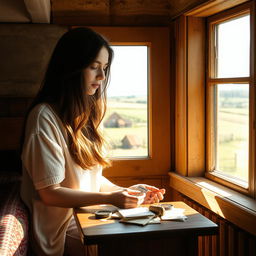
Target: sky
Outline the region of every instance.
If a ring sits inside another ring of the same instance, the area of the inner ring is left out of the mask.
[[[119,96],[147,96],[147,69],[148,65],[147,46],[112,46],[114,53],[114,57],[111,68],[111,72],[110,83],[108,89],[108,97]]]
[[[249,53],[250,45],[250,16],[246,15],[229,21],[228,22],[224,22],[217,26],[218,28],[218,38],[221,39],[217,41],[218,47],[218,76],[223,78],[228,77],[249,77],[249,59],[250,51]]]

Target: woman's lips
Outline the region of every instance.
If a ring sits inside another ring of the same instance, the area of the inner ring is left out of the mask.
[[[100,84],[92,84],[92,87],[96,89],[100,87]]]

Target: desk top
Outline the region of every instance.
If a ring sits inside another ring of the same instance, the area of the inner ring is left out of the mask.
[[[192,236],[210,235],[214,235],[218,233],[218,226],[214,223],[183,202],[170,202],[176,208],[181,208],[186,209],[184,213],[187,217],[186,222],[176,221],[161,221],[161,224],[149,224],[145,226],[140,226],[129,224],[119,223],[119,220],[109,219],[95,219],[94,214],[86,213],[79,209],[74,209],[74,214],[80,233],[82,241],[87,245],[103,243],[113,239],[142,238],[155,238],[176,236],[178,235],[185,236],[194,235]]]

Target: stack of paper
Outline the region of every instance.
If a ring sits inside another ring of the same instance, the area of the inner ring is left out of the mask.
[[[122,218],[127,219],[137,218],[141,218],[154,216],[156,215],[152,212],[146,207],[137,207],[139,208],[123,209],[119,209],[118,211]]]
[[[138,207],[140,208],[124,209],[119,209],[118,212],[121,218],[120,222],[132,224],[142,225],[143,226],[150,223],[153,224],[160,223],[160,219],[156,217],[157,216],[146,207]]]

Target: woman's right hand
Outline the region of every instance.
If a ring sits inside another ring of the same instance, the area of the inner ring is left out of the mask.
[[[127,188],[127,189],[120,190],[113,192],[110,193],[110,203],[122,209],[127,208],[135,208],[139,206],[144,200],[145,196],[145,193],[141,193],[141,191],[137,191],[133,190]]]

